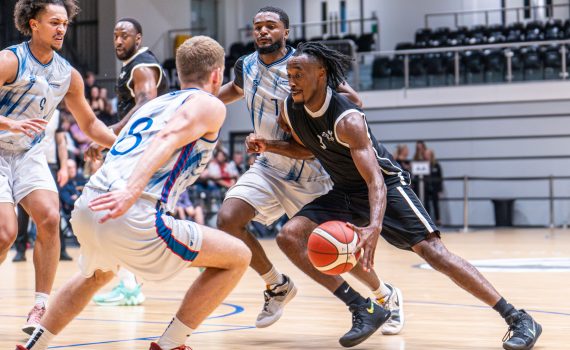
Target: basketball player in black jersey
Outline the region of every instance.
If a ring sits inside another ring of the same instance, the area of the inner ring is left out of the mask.
[[[379,235],[398,248],[413,251],[423,258],[435,269],[445,274],[461,287],[500,313],[510,327],[503,346],[507,350],[531,349],[541,333],[541,326],[523,310],[517,310],[502,297],[477,269],[464,259],[448,251],[441,240],[439,231],[410,187],[408,173],[402,170],[389,153],[375,138],[368,127],[364,113],[356,106],[330,88],[344,80],[344,70],[351,59],[318,43],[309,42],[299,46],[293,57],[288,62],[287,68],[291,93],[285,101],[281,121],[287,127],[291,129],[294,140],[278,142],[260,139],[254,135],[248,139],[248,148],[252,151],[267,151],[302,158],[316,157],[330,175],[335,185],[330,192],[308,204],[284,226],[277,238],[279,246],[295,264],[310,276],[324,285],[333,277],[321,274],[308,262],[306,251],[307,237],[317,225],[330,220],[344,220],[359,233],[361,239],[358,247],[364,249],[360,266],[366,271],[373,266],[375,249]],[[361,328],[367,326],[367,320],[364,316]]]
[[[168,81],[159,62],[152,52],[146,47],[142,47],[142,25],[134,18],[123,18],[116,23],[114,31],[114,45],[117,58],[122,62],[122,67],[117,81],[116,92],[118,100],[117,111],[119,122],[111,127],[117,135],[130,118],[142,105],[156,97],[168,92]],[[96,295],[93,300],[99,305],[107,306],[130,305],[137,305],[143,302],[145,298],[140,289],[141,285],[137,284],[135,277],[132,273],[124,269],[120,269],[118,275],[121,281],[119,285],[114,288],[112,292]],[[88,154],[91,158],[94,151],[98,153],[94,157],[99,158],[100,147],[91,144]]]

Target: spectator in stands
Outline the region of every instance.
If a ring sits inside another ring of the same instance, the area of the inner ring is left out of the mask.
[[[180,196],[175,209],[175,217],[179,219],[184,220],[190,219],[198,224],[203,225],[205,224],[205,219],[204,212],[201,206],[197,205],[194,205],[190,199],[189,192],[185,190]]]
[[[100,92],[100,88],[97,86],[92,86],[90,90],[90,94],[89,99],[90,105],[93,111],[96,113],[104,109],[104,101],[101,97]]]
[[[416,141],[415,150],[413,161],[425,161],[425,151],[427,148],[424,141],[420,140]],[[412,174],[412,181],[411,185],[413,190],[417,195],[418,193],[418,197],[422,198],[422,194],[420,192],[420,188],[419,181],[418,177],[414,174]]]
[[[255,154],[249,154],[247,157],[246,170],[248,170],[255,162],[257,155]]]
[[[409,149],[407,145],[405,144],[399,144],[396,148],[396,150],[393,156],[394,156],[395,160],[401,165],[402,169],[406,171],[411,172],[411,164],[409,158]]]
[[[425,152],[427,148],[425,142],[421,140],[419,140],[416,142],[416,146],[415,153],[413,159],[415,161],[421,161],[426,160],[425,157]]]
[[[232,157],[232,161],[230,162],[230,166],[232,166],[237,171],[239,175],[243,174],[246,171],[244,161],[244,156],[243,152],[237,151],[233,153]]]
[[[208,171],[209,179],[211,180],[222,189],[223,192],[233,186],[239,176],[237,170],[229,165],[227,155],[222,149],[218,149],[213,159],[209,164],[207,169]]]
[[[84,81],[84,91],[86,99],[89,100],[90,98],[91,88],[96,85],[96,78],[94,73],[90,71],[85,72]]]
[[[436,158],[432,149],[426,149],[424,152],[424,158],[430,162],[430,175],[424,177],[425,185],[425,194],[424,205],[431,217],[435,218],[436,221],[436,225],[440,226],[441,224],[439,202],[439,198],[441,197],[443,190],[443,176],[441,167]]]

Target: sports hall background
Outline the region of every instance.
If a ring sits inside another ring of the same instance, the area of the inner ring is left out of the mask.
[[[111,99],[120,63],[115,56],[112,39],[114,24],[118,18],[131,17],[138,19],[143,27],[143,46],[148,46],[167,67],[172,64],[175,43],[190,35],[206,34],[215,38],[225,47],[228,57],[227,80],[233,76],[231,65],[239,55],[252,51],[250,34],[251,20],[259,8],[268,5],[281,6],[289,15],[292,26],[290,40],[293,45],[302,40],[326,40],[354,56],[355,62],[348,80],[360,92],[372,131],[393,152],[399,144],[407,145],[412,159],[416,140],[423,140],[435,153],[444,173],[444,189],[440,199],[442,224],[446,227],[482,227],[495,225],[494,199],[501,210],[512,203],[512,225],[527,227],[566,226],[570,218],[570,132],[570,84],[566,73],[570,55],[570,0],[296,0],[284,1],[256,0],[80,0],[81,14],[71,27],[65,42],[63,53],[81,72],[94,71],[98,86],[107,88]],[[251,130],[251,124],[244,101],[230,105],[222,137],[227,152],[243,151],[242,140]],[[15,0],[0,0],[0,46],[4,47],[22,40],[14,28],[12,16]],[[169,73],[172,79],[176,72],[172,69]]]

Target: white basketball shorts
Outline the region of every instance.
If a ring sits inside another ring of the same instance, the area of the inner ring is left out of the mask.
[[[58,193],[57,187],[52,175],[41,147],[34,147],[26,152],[17,152],[0,149],[0,202],[16,204],[29,194],[35,190],[47,190]]]
[[[118,272],[119,266],[124,267],[143,279],[149,281],[162,281],[170,279],[182,270],[190,266],[199,253],[203,235],[202,231],[196,223],[183,220],[178,220],[156,209],[156,201],[141,198],[122,216],[116,219],[111,219],[102,224],[98,222],[108,211],[95,212],[88,208],[88,204],[91,200],[106,192],[87,187],[75,204],[71,221],[74,232],[80,243],[80,251],[79,264],[82,274],[86,277],[90,277],[97,270]]]
[[[224,200],[231,198],[238,198],[243,200],[252,206],[256,211],[256,215],[253,220],[268,226],[285,214],[290,218],[294,216],[303,206],[311,202],[315,199],[329,192],[332,188],[332,181],[328,178],[322,178],[311,181],[303,180],[287,180],[283,179],[283,175],[270,168],[255,164],[239,178],[236,184],[229,189]]]

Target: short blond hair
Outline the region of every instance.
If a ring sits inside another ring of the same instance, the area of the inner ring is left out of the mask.
[[[224,67],[225,52],[223,48],[218,42],[211,38],[206,36],[196,36],[186,40],[177,50],[176,55],[176,65],[179,78],[181,82],[197,82],[202,83],[206,81],[213,70]]]

